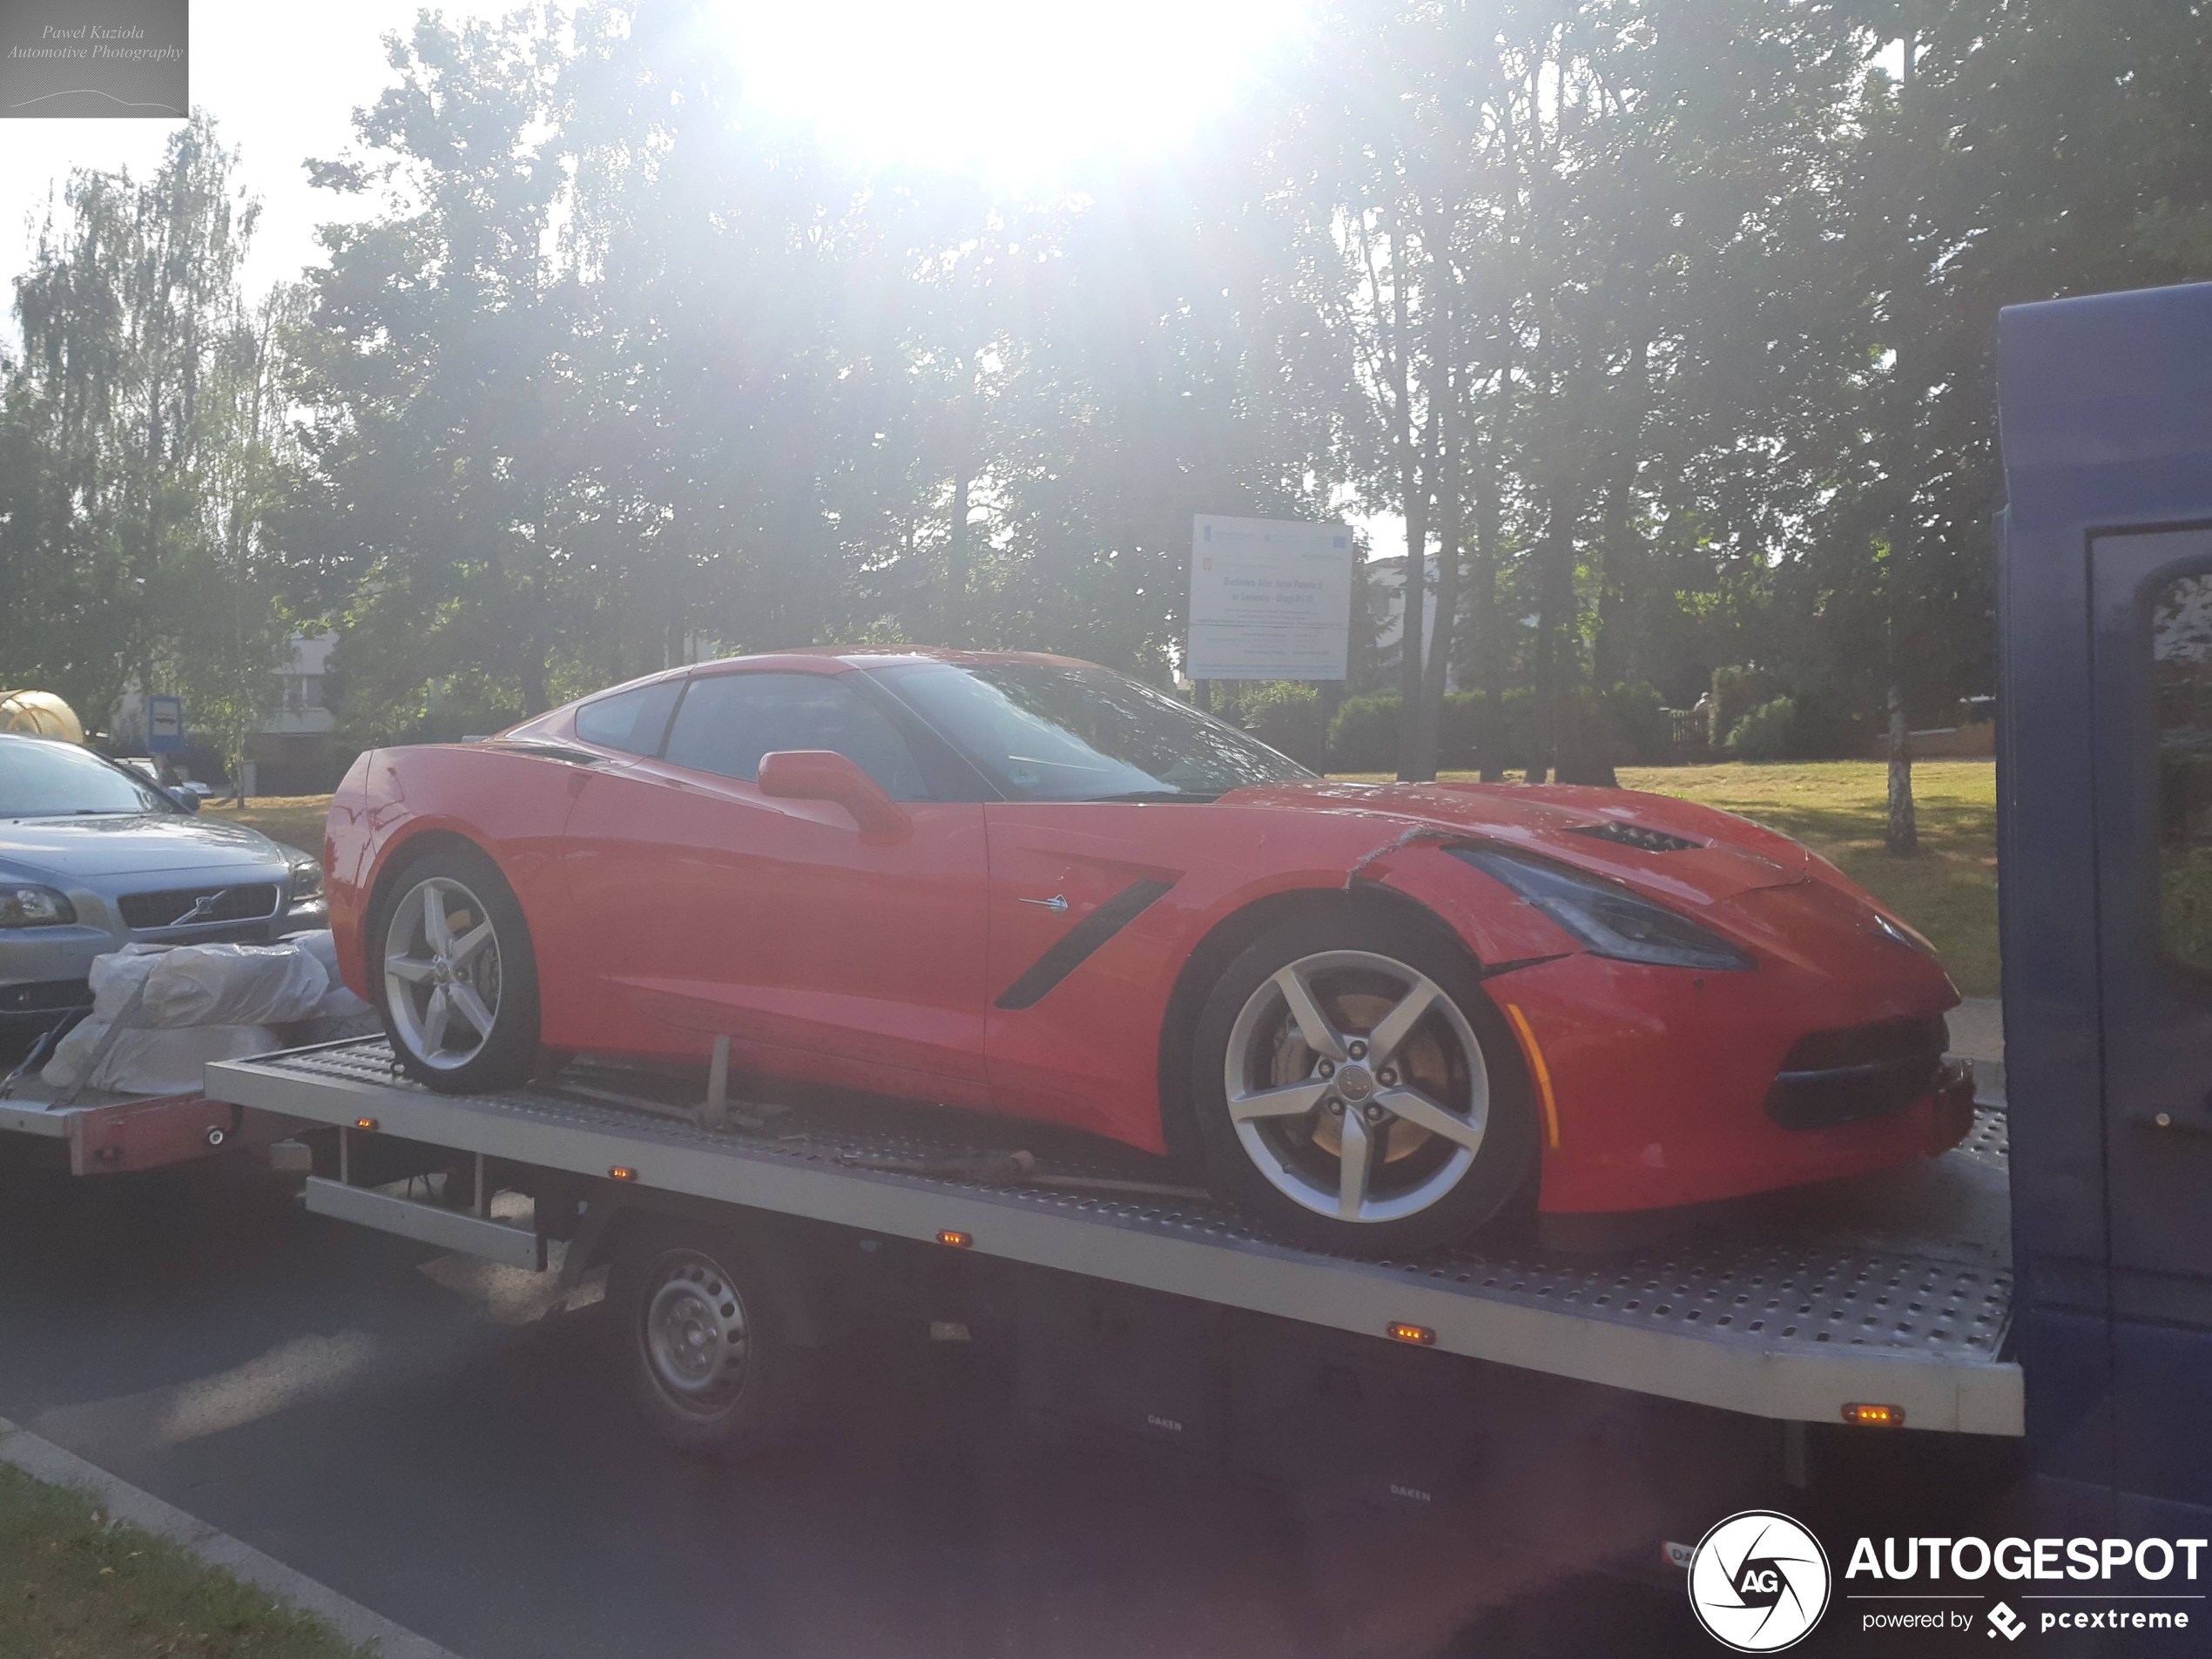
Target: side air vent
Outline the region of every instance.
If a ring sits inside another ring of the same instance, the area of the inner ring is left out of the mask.
[[[1655,853],[1695,850],[1703,843],[1644,826],[1615,821],[1608,821],[1602,824],[1575,828],[1569,833],[1622,845]]]

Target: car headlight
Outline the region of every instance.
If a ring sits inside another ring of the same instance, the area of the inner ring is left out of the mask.
[[[1719,971],[1749,970],[1757,967],[1753,958],[1724,939],[1672,911],[1605,880],[1548,861],[1489,847],[1453,847],[1450,853],[1501,882],[1583,944],[1591,954],[1641,963]]]
[[[73,905],[65,894],[44,886],[0,884],[0,927],[24,928],[74,924],[78,919]]]
[[[295,904],[321,896],[323,890],[323,874],[320,862],[311,859],[302,859],[291,865],[290,874],[292,901]]]

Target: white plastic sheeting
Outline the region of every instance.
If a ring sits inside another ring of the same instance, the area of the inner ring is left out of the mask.
[[[148,949],[141,945],[96,959],[88,978],[95,997],[91,1020],[148,1030],[283,1023],[313,1016],[329,990],[329,977],[314,954],[289,941],[275,945],[210,944]]]
[[[103,1056],[98,1053],[111,1029],[106,1022],[88,1017],[69,1031],[40,1075],[48,1085],[67,1089],[82,1080],[88,1088],[114,1092],[155,1095],[190,1093],[201,1089],[203,1067],[209,1062],[251,1057],[274,1051],[283,1045],[274,1032],[261,1025],[220,1025],[165,1030],[124,1029]],[[88,1064],[92,1075],[83,1076]]]
[[[41,1074],[44,1082],[59,1089],[78,1085],[118,1093],[168,1094],[198,1090],[206,1063],[270,1053],[285,1045],[274,1028],[313,1021],[374,1019],[367,1004],[337,981],[332,936],[326,931],[273,945],[211,944],[170,947],[138,944],[96,958],[89,974],[93,1011],[64,1037]]]

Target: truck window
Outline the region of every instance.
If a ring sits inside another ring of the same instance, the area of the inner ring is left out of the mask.
[[[2170,964],[2191,974],[2212,978],[2212,572],[2175,577],[2155,591],[2150,639],[2157,712],[2160,953]]]

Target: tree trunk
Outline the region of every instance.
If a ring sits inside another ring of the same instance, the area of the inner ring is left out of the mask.
[[[1546,533],[1539,550],[1540,598],[1534,667],[1540,746],[1526,774],[1530,784],[1545,783],[1559,738],[1559,637],[1562,626],[1570,622],[1574,599],[1572,535],[1566,503],[1567,491],[1564,485],[1555,486],[1551,495]]]
[[[1634,614],[1633,598],[1642,547],[1634,525],[1634,490],[1638,468],[1638,449],[1648,373],[1648,343],[1639,341],[1633,347],[1623,397],[1624,407],[1604,509],[1595,636],[1593,645],[1594,679],[1601,691],[1625,682],[1629,671],[1628,618]]]
[[[1398,777],[1400,781],[1418,780],[1423,764],[1421,738],[1426,605],[1426,553],[1428,534],[1428,501],[1413,430],[1404,240],[1401,235],[1390,237],[1393,330],[1386,368],[1395,401],[1392,409],[1393,446],[1398,467],[1401,507],[1406,517],[1406,563],[1400,641],[1400,733]]]
[[[1461,442],[1457,416],[1455,377],[1440,369],[1439,377],[1444,383],[1436,390],[1442,405],[1440,442],[1433,475],[1439,550],[1439,579],[1433,629],[1423,675],[1419,779],[1433,781],[1439,766],[1443,704],[1456,637],[1460,604],[1462,515],[1460,495]]]
[[[954,479],[947,548],[946,589],[942,645],[959,646],[968,644],[968,602],[969,588],[968,524],[971,482],[965,463]]]
[[[1886,852],[1894,856],[1908,856],[1917,853],[1917,819],[1912,792],[1911,742],[1904,701],[1899,688],[1893,683],[1888,691],[1888,740]]]
[[[1503,442],[1512,375],[1510,358],[1501,365],[1494,423],[1475,473],[1475,544],[1471,577],[1473,590],[1468,623],[1482,698],[1477,760],[1483,783],[1501,783],[1505,779],[1503,722],[1504,656],[1498,623],[1497,580],[1501,509],[1496,458]]]

